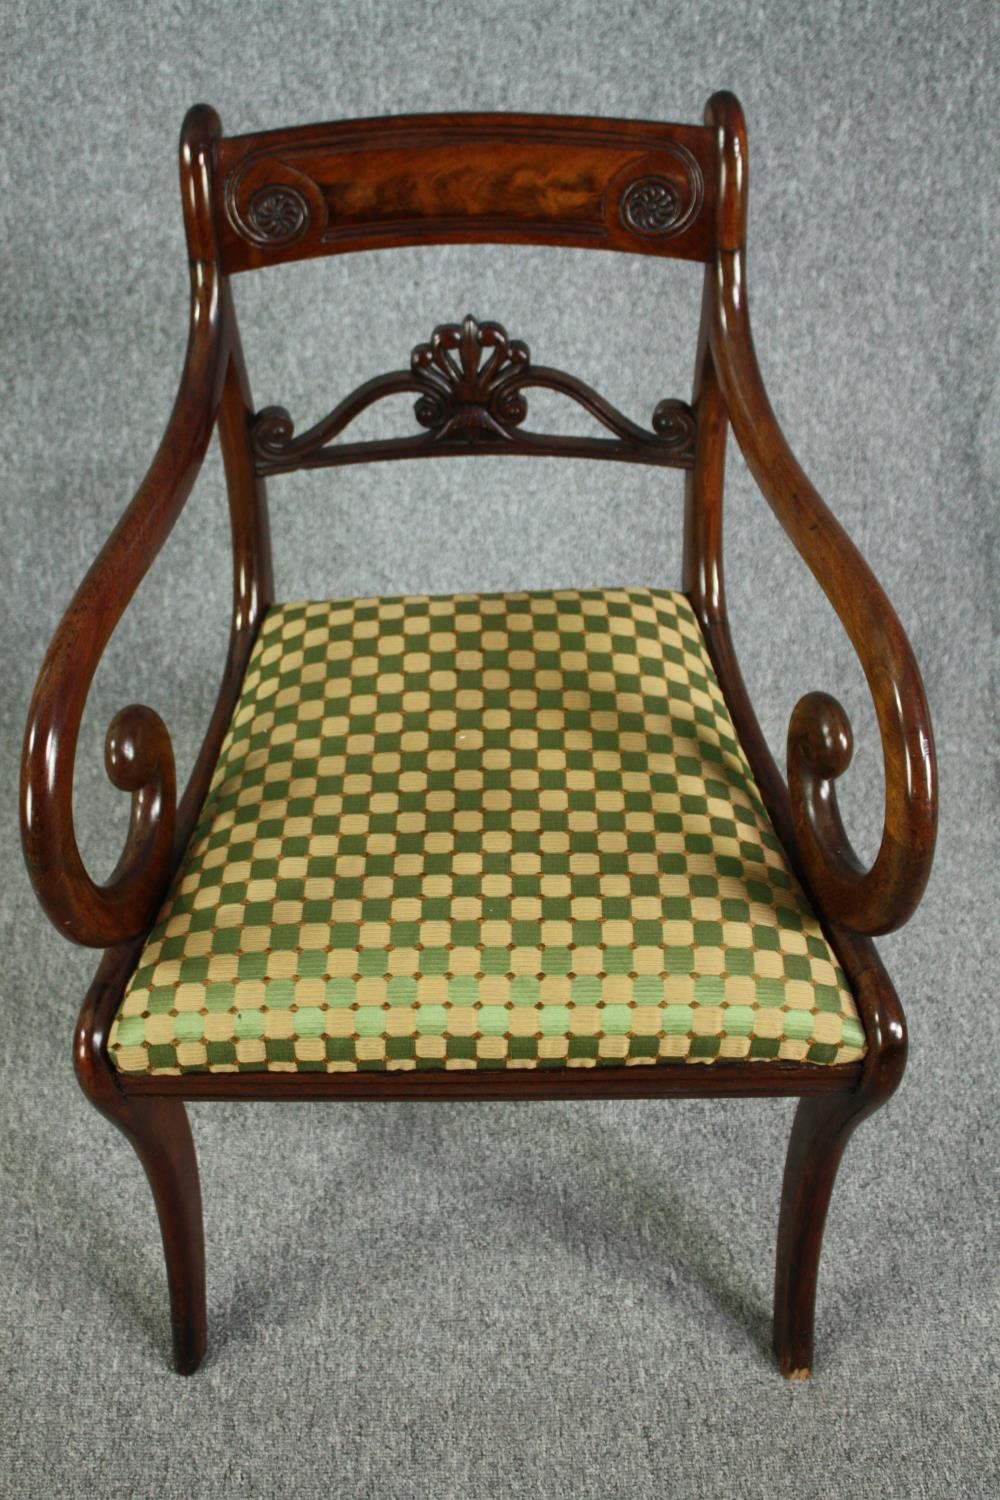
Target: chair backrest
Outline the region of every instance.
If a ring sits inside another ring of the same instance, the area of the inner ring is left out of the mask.
[[[713,132],[707,127],[537,115],[443,114],[357,120],[220,139],[216,155],[219,248],[224,272],[237,272],[272,263],[350,251],[423,243],[463,241],[565,245],[708,260],[714,243],[715,147]]]
[[[543,115],[466,113],[375,118],[224,137],[215,112],[199,106],[189,114],[182,140],[182,182],[191,180],[192,142],[200,147],[204,190],[196,213],[186,192],[188,231],[194,256],[211,242],[212,257],[224,277],[274,264],[346,252],[444,242],[483,242],[581,247],[711,262],[718,247],[720,160],[717,130],[707,126]],[[439,326],[409,353],[409,366],[371,378],[300,436],[285,408],[269,407],[255,415],[249,439],[258,476],[378,459],[498,452],[613,459],[691,469],[696,449],[696,415],[685,401],[669,398],[656,404],[649,427],[634,423],[581,379],[534,362],[526,344],[495,323],[469,317]],[[611,436],[585,437],[531,432],[524,391],[532,386],[556,390],[585,408]],[[375,442],[336,441],[348,425],[371,404],[402,392],[414,394],[417,433]]]

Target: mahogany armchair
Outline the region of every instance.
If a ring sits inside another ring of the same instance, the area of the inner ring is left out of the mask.
[[[810,1374],[820,1240],[840,1155],[855,1126],[897,1088],[907,1052],[902,1008],[871,941],[909,918],[928,880],[936,829],[935,761],[926,699],[907,639],[875,577],[799,467],[770,408],[751,342],[745,271],[747,146],[740,104],[726,92],[709,100],[702,126],[496,113],[378,118],[226,138],[212,109],[192,108],[181,130],[180,177],[191,273],[190,337],[175,408],[146,477],[72,601],[46,656],[31,707],[22,756],[24,855],[42,907],[67,938],[106,950],[75,1028],[75,1068],[86,1096],[133,1144],[151,1183],[165,1247],[176,1369],[194,1372],[206,1348],[206,1312],[200,1188],[185,1099],[488,1099],[797,1096],[778,1227],[773,1347],[786,1377]],[[645,429],[577,378],[539,363],[495,322],[442,324],[400,370],[372,378],[301,435],[284,409],[254,410],[237,329],[231,278],[265,265],[357,250],[446,241],[563,245],[701,261],[706,268],[692,401],[662,400]],[[619,460],[685,471],[683,587],[276,604],[264,481],[291,470],[389,459],[503,452]],[[107,884],[93,882],[76,847],[72,800],[75,748],[89,686],[107,641],[183,508],[217,424],[224,458],[233,541],[233,612],[226,670],[200,755],[179,801],[168,728],[147,706],[122,708],[106,733],[106,771],[132,802],[125,852]],[[835,609],[861,661],[877,711],[885,765],[885,829],[871,869],[857,860],[839,816],[835,783],[852,758],[851,726],[837,700],[807,694],[790,717],[786,786],[765,744],[733,653],[723,585],[722,518],[725,442],[730,426],[766,500]],[[379,441],[341,439],[353,418],[384,395],[413,394],[417,433]],[[555,436],[528,428],[528,390],[558,391],[594,417],[596,436]]]

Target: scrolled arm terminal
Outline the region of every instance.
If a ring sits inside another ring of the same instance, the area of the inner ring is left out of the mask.
[[[171,874],[176,818],[176,786],[173,749],[168,731],[159,715],[144,705],[130,705],[116,714],[106,736],[105,765],[113,785],[132,794],[130,825],[123,854],[108,883],[99,886],[89,875],[80,856],[73,825],[73,777],[78,736],[90,685],[107,643],[130,600],[177,519],[197,476],[214,425],[223,363],[216,284],[195,268],[192,293],[192,327],[185,368],[173,412],[150,470],[68,608],[49,649],[32,699],[24,744],[21,785],[22,839],[31,880],[42,906],[60,931],[81,944],[104,947],[121,943],[143,932]]]
[[[215,424],[230,354],[226,297],[211,249],[189,237],[191,256],[191,307],[189,337],[181,381],[170,419],[148,472],[65,613],[47,652],[30,706],[20,771],[22,844],[33,886],[46,913],[63,934],[88,946],[115,946],[141,934],[150,923],[170,876],[177,852],[178,816],[174,755],[169,733],[159,714],[142,705],[131,705],[116,713],[106,735],[105,766],[113,785],[132,795],[129,829],[122,855],[107,884],[96,884],[84,866],[76,840],[73,815],[73,778],[79,731],[91,682],[110,636],[175,523],[195,482]],[[208,161],[219,121],[212,111],[196,108],[185,123],[181,146],[181,179],[189,225],[200,220],[203,195],[209,191]]]
[[[822,909],[830,919],[855,932],[874,935],[901,927],[920,901],[932,864],[937,818],[936,766],[929,712],[919,671],[901,624],[872,571],[804,473],[781,430],[768,399],[754,349],[747,302],[745,252],[747,165],[745,128],[739,104],[729,93],[714,95],[706,110],[706,123],[716,129],[720,168],[719,213],[710,334],[711,350],[732,428],[762,493],[836,611],[859,657],[876,708],[885,765],[885,812],[880,848],[867,872],[852,849],[839,812],[835,783],[851,760],[853,735],[842,705],[825,693],[808,693],[793,709],[787,737],[788,786],[800,865]]]

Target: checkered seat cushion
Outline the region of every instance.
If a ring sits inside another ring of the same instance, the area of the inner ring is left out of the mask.
[[[273,606],[265,618],[200,820],[125,994],[108,1040],[113,1063],[126,1073],[520,1068],[788,1059],[835,1065],[859,1059],[865,1040],[850,991],[772,829],[717,684],[697,621],[680,593],[632,590],[312,602]]]

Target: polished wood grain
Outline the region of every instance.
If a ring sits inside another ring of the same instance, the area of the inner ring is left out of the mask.
[[[219,269],[211,212],[211,155],[220,127],[214,112],[200,107],[188,113],[181,135],[180,176],[191,271],[190,339],[176,403],[153,465],[71,604],[47,653],[31,705],[22,762],[21,793],[22,837],[29,871],[43,907],[63,933],[81,943],[108,948],[78,1018],[74,1049],[76,1074],[87,1097],[132,1143],[150,1182],[161,1226],[168,1275],[175,1364],[180,1373],[193,1373],[205,1353],[206,1321],[201,1200],[194,1146],[181,1099],[127,1099],[107,1053],[107,1032],[165,888],[182,855],[205,797],[257,633],[274,591],[265,486],[252,461],[249,438],[252,401],[229,288]],[[108,886],[97,886],[80,861],[73,825],[73,765],[82,712],[96,666],[110,635],[163,544],[189,495],[216,424],[226,473],[233,556],[233,605],[228,656],[211,719],[180,803],[176,805],[172,747],[165,725],[151,710],[135,705],[117,714],[108,733],[107,765],[114,784],[132,793],[134,807],[125,851]]]
[[[865,1030],[867,1051],[858,1079],[845,1091],[820,1098],[803,1098],[793,1123],[784,1176],[775,1277],[774,1345],[780,1369],[789,1378],[805,1378],[812,1370],[816,1289],[823,1232],[839,1161],[853,1129],[891,1096],[901,1080],[907,1054],[907,1030],[900,1000],[868,935],[843,923],[842,913],[830,908],[828,884],[816,882],[815,852],[802,848],[793,777],[791,794],[772,756],[751,703],[733,646],[726,605],[723,554],[723,508],[726,440],[733,412],[724,385],[738,383],[739,375],[728,363],[731,347],[720,333],[722,284],[716,262],[706,267],[692,401],[698,434],[693,466],[686,478],[683,584],[700,624],[726,702],[776,832],[811,899],[830,942],[849,979]],[[720,255],[743,253],[746,213],[747,157],[742,112],[732,94],[713,95],[706,108],[706,122],[718,127],[719,151],[718,232]],[[787,531],[843,618],[851,612],[852,569],[857,552],[840,529],[836,564],[830,564],[830,554],[814,552],[809,522]],[[916,819],[930,815],[930,849],[911,871],[915,888],[904,895],[911,909],[919,900],[927,874],[936,816],[935,766],[930,726],[922,689],[905,707],[926,732],[923,783],[929,790],[929,802],[916,795]],[[888,628],[907,668],[895,689],[906,691],[917,669],[908,645],[882,591],[866,567],[858,578],[870,611],[887,610]],[[760,481],[766,497],[779,509],[787,502],[778,484]],[[813,520],[819,525],[827,511],[810,485]],[[867,678],[875,693],[888,691],[877,666]],[[741,287],[746,304],[746,272],[741,266]],[[733,425],[742,448],[744,435]]]
[[[79,1013],[74,1040],[74,1066],[79,1084],[94,1107],[123,1134],[135,1151],[149,1182],[157,1212],[166,1265],[174,1360],[178,1373],[193,1374],[204,1356],[207,1334],[204,1242],[199,1177],[194,1145],[184,1104],[181,1099],[126,1097],[107,1055],[107,1035],[128,978],[141,951],[142,939],[106,951]]]
[[[636,121],[534,115],[465,113],[405,116],[338,122],[222,139],[217,150],[218,232],[223,271],[232,273],[279,262],[338,253],[424,243],[481,242],[564,245],[705,260],[713,250],[715,177],[712,133],[704,127]]]
[[[906,1029],[896,995],[883,972],[868,971],[856,983],[860,1009],[866,1025],[868,1047],[860,1084],[851,1092],[801,1099],[793,1121],[783,1180],[775,1273],[773,1343],[779,1367],[788,1379],[803,1379],[812,1373],[816,1293],[824,1227],[839,1164],[846,1145],[856,1126],[885,1102],[901,1082],[907,1054]]]
[[[215,112],[201,105],[188,113],[181,136],[181,188],[191,272],[190,338],[173,413],[149,472],[68,609],[44,662],[30,711],[22,765],[22,836],[39,901],[62,932],[80,942],[107,948],[76,1024],[75,1067],[85,1093],[131,1142],[150,1180],[165,1249],[176,1367],[189,1374],[206,1347],[204,1257],[197,1167],[185,1099],[525,1099],[799,1096],[788,1153],[778,1236],[774,1336],[779,1368],[793,1378],[812,1369],[815,1296],[824,1224],[841,1155],[854,1127],[888,1098],[902,1077],[907,1043],[902,1007],[869,936],[903,922],[919,900],[930,867],[937,811],[933,743],[920,677],[901,627],[873,575],[798,466],[769,406],[754,354],[747,307],[745,251],[747,160],[742,112],[731,94],[710,99],[702,127],[535,116],[444,115],[347,122],[225,139]],[[297,467],[477,450],[551,453],[675,464],[686,469],[683,578],[728,706],[773,823],[851,983],[867,1038],[863,1062],[840,1067],[764,1061],[495,1071],[433,1070],[323,1074],[213,1073],[148,1077],[117,1074],[107,1054],[108,1032],[166,886],[201,808],[273,585],[265,477]],[[705,275],[692,402],[661,401],[649,431],[631,423],[576,377],[531,363],[526,347],[493,325],[444,325],[404,370],[372,378],[299,437],[283,408],[255,413],[236,322],[229,274],[280,261],[351,250],[446,240],[581,245],[705,261]],[[122,858],[109,883],[97,885],[82,864],[73,828],[73,762],[86,695],[104,647],[184,506],[215,428],[224,457],[233,549],[233,607],[227,663],[201,752],[178,803],[169,731],[149,708],[132,704],[109,728],[106,759],[112,781],[132,796],[131,824]],[[725,455],[730,426],[767,500],[839,615],[861,661],[875,701],[886,764],[886,810],[881,851],[867,872],[854,857],[837,811],[834,783],[850,757],[850,730],[840,705],[826,693],[807,694],[791,715],[786,786],[759,727],[733,648],[725,598],[723,539]],[[612,432],[610,439],[564,439],[523,429],[528,375],[576,400]],[[333,441],[362,409],[398,389],[415,394],[421,435],[371,444]],[[455,380],[437,353],[457,356]]]
[[[117,945],[147,930],[193,827],[239,690],[247,658],[273,588],[263,487],[249,460],[248,435],[249,395],[230,296],[221,276],[210,228],[211,149],[219,127],[214,113],[203,109],[188,116],[182,138],[181,179],[190,254],[191,303],[188,346],[175,406],[149,471],[68,608],[43,663],[29,711],[22,758],[21,791],[22,842],[29,873],[43,908],[64,935],[89,946]],[[131,794],[131,819],[124,852],[108,883],[99,886],[83,866],[74,831],[73,776],[79,729],[92,679],[110,636],[171,531],[194,484],[221,410],[220,435],[227,469],[234,548],[235,606],[228,659],[209,733],[177,813],[173,747],[162,718],[144,705],[130,705],[116,715],[107,733],[105,762],[114,786]]]
[[[710,101],[705,118],[718,135],[718,252],[712,267],[710,344],[731,427],[766,500],[836,611],[863,667],[878,717],[885,768],[885,813],[880,848],[870,869],[865,870],[853,850],[838,809],[835,782],[851,762],[852,734],[847,715],[837,700],[827,693],[809,693],[795,706],[788,729],[788,776],[798,856],[818,905],[829,919],[860,933],[888,933],[906,921],[920,901],[932,864],[937,822],[936,761],[928,706],[914,655],[898,619],[870,568],[803,472],[775,418],[759,370],[750,327],[745,249],[747,180],[746,134],[741,108],[732,95],[719,94]]]

